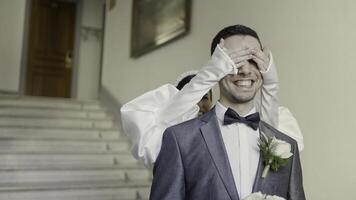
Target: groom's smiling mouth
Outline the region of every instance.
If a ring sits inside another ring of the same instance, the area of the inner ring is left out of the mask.
[[[255,84],[255,80],[253,79],[243,79],[241,80],[237,80],[233,81],[234,85],[240,88],[246,88],[246,89],[250,88]]]

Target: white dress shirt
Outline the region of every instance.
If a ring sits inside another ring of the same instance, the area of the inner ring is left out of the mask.
[[[227,108],[219,102],[217,102],[215,109],[219,125],[231,168],[237,190],[239,194],[240,200],[252,193],[253,186],[257,170],[260,154],[258,144],[259,134],[259,130],[254,130],[250,127],[243,123],[235,123],[228,125],[223,124],[224,120],[224,116]],[[246,116],[257,111],[254,107]]]
[[[123,129],[125,133],[130,139],[132,143],[132,153],[136,159],[142,160],[147,167],[151,168],[157,157],[161,147],[162,137],[165,129],[171,126],[196,117],[199,111],[197,104],[206,93],[218,83],[221,78],[231,73],[236,73],[236,68],[233,62],[223,50],[218,45],[211,59],[183,89],[179,91],[172,84],[166,84],[156,89],[150,91],[134,99],[122,106],[120,110]],[[261,98],[256,100],[257,107],[260,112],[262,119],[273,126],[284,130],[286,134],[296,139],[299,145],[303,146],[303,136],[296,121],[289,111],[282,114],[278,114],[278,101],[277,97],[278,83],[278,77],[271,53],[269,66],[266,72],[262,72],[264,80],[262,87]],[[281,110],[286,112],[286,109]]]

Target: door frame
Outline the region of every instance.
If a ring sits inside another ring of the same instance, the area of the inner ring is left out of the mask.
[[[76,22],[74,32],[74,37],[73,64],[71,82],[71,87],[70,98],[76,98],[78,93],[78,73],[79,57],[80,39],[82,15],[83,0],[60,0],[63,1],[72,2],[77,4],[76,11]],[[28,52],[29,35],[30,27],[30,22],[31,10],[32,0],[27,0],[26,3],[25,14],[25,18],[23,38],[22,53],[21,60],[20,79],[19,96],[25,96],[26,92],[26,80],[27,70],[28,56],[27,58]]]

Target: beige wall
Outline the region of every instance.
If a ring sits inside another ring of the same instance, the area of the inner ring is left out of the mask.
[[[105,38],[104,61],[104,69],[102,79],[103,86],[111,92],[120,103],[124,103],[138,95],[148,90],[175,79],[180,73],[190,69],[197,68],[208,59],[210,41],[214,34],[224,26],[239,23],[245,24],[255,28],[259,33],[263,41],[273,51],[276,62],[279,68],[281,90],[280,97],[282,104],[290,108],[297,118],[304,134],[306,147],[302,154],[305,187],[308,199],[315,200],[356,199],[356,194],[353,190],[356,184],[356,174],[355,147],[356,135],[354,129],[356,124],[355,109],[356,57],[356,1],[350,0],[327,1],[321,0],[308,1],[272,0],[267,1],[255,0],[244,1],[240,0],[193,0],[192,32],[186,37],[135,60],[129,58],[130,41],[131,1],[123,0],[118,0],[116,7],[107,14],[107,26]]]
[[[82,2],[81,30],[79,48],[79,54],[77,86],[77,93],[76,97],[79,99],[96,99],[98,95],[100,72],[101,59],[102,41],[103,13],[104,0],[86,0]]]
[[[0,3],[0,76],[1,74],[0,83],[0,91],[13,92],[19,92],[19,84],[21,63],[23,35],[25,17],[25,13],[26,1],[20,0],[1,0]]]

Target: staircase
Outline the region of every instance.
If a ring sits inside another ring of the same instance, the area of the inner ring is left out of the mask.
[[[0,96],[0,200],[141,200],[148,199],[151,178],[151,173],[132,157],[129,151],[129,141],[119,131],[112,118],[105,108],[95,101],[83,101],[56,99],[4,96]]]

